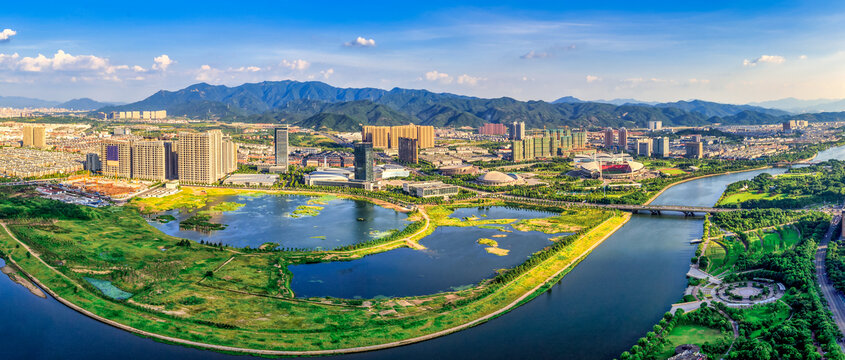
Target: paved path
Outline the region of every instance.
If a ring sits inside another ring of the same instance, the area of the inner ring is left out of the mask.
[[[836,215],[832,220],[829,228],[817,250],[814,262],[815,262],[816,272],[821,290],[833,315],[833,318],[837,325],[841,334],[845,333],[845,297],[835,289],[825,270],[825,261],[829,242],[832,238],[839,222],[841,221],[840,216]],[[845,343],[840,340],[839,345],[845,352]]]

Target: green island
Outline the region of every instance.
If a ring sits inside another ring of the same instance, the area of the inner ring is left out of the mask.
[[[38,197],[30,187],[7,187],[0,190],[0,252],[65,303],[113,325],[161,340],[223,351],[248,352],[269,355],[309,355],[369,350],[442,335],[487,321],[522,304],[545,291],[631,217],[629,213],[593,208],[534,208],[558,213],[532,225],[555,224],[554,232],[564,228],[572,233],[540,250],[515,267],[499,270],[495,277],[453,291],[413,297],[380,299],[294,298],[287,266],[317,262],[349,260],[402,247],[422,248],[418,242],[440,226],[492,226],[516,223],[516,219],[458,219],[449,215],[460,207],[521,206],[500,200],[476,199],[441,205],[421,206],[409,214],[410,226],[384,237],[330,251],[282,251],[271,244],[252,250],[200,243],[168,236],[149,225],[142,214],[183,207],[194,210],[218,195],[259,195],[262,191],[184,187],[177,195],[133,201],[129,206],[96,208],[66,204]]]

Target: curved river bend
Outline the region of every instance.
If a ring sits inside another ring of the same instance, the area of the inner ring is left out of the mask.
[[[509,313],[480,326],[422,343],[382,351],[341,356],[350,359],[431,359],[445,356],[472,359],[544,358],[589,359],[612,359],[631,346],[652,327],[672,304],[680,299],[686,284],[685,274],[696,247],[688,242],[702,235],[702,220],[669,215],[660,216],[637,215],[610,237],[548,292]],[[196,359],[243,359],[245,356],[235,356],[159,343],[105,325],[69,309],[52,299],[41,300],[3,275],[0,279],[0,350],[7,359],[81,359],[104,358],[139,359],[163,358]],[[709,177],[680,184],[665,191],[653,204],[712,206],[729,183],[753,177],[762,172],[779,173],[784,169],[772,169]],[[842,151],[841,147],[826,152]]]

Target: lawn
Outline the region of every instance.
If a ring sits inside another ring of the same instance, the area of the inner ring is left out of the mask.
[[[683,175],[687,174],[686,172],[680,169],[676,168],[663,168],[659,169],[659,171],[664,174],[672,176]]]
[[[783,194],[777,193],[773,194],[766,192],[759,192],[743,191],[727,195],[720,200],[717,205],[728,205],[732,204],[739,203],[751,200],[777,200],[782,199],[787,197]]]
[[[726,336],[720,330],[698,325],[678,325],[666,336],[667,341],[662,350],[657,356],[657,359],[667,359],[675,355],[674,351],[675,347],[684,344],[695,344],[700,346],[706,343],[713,343],[722,339]]]

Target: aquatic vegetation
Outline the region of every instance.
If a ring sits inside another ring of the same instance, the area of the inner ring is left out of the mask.
[[[487,245],[493,247],[498,247],[498,242],[492,239],[486,238],[481,238],[477,240],[477,243],[483,245]]]
[[[96,288],[102,293],[108,297],[118,300],[125,300],[130,298],[133,294],[122,290],[114,286],[110,281],[86,277],[83,279]]]

